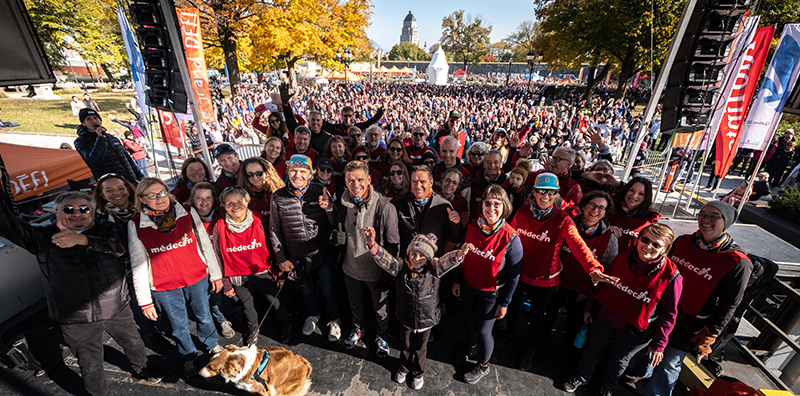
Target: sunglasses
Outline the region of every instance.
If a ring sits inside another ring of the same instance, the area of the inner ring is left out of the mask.
[[[403,174],[404,173],[400,170],[396,170],[394,171],[390,171],[389,174],[395,176],[399,176]]]
[[[274,120],[269,120],[269,122],[270,124],[275,123],[279,123],[280,121],[281,120],[272,119]]]
[[[555,195],[558,193],[558,190],[552,189],[534,189],[534,190],[537,194],[554,196]]]
[[[663,248],[665,245],[656,241],[651,240],[647,237],[642,237],[638,240],[642,243],[652,245],[654,248],[659,249]]]
[[[163,190],[162,192],[158,193],[142,194],[142,197],[150,200],[154,200],[158,198],[168,197],[169,193],[167,190]]]
[[[394,147],[390,147],[389,150],[393,152],[401,152],[403,151],[402,148]]]
[[[326,168],[320,168],[317,170],[323,173],[332,173],[333,171],[332,169]]]
[[[258,172],[250,173],[246,173],[247,179],[255,177],[253,176],[262,177],[264,173],[263,171],[262,171],[256,171]]]
[[[474,151],[470,152],[470,155],[473,156],[481,157],[485,155],[485,152],[481,151]]]
[[[412,136],[417,137],[423,137],[426,135],[423,133],[413,133]]]
[[[364,161],[368,160],[369,158],[369,156],[355,156],[355,160]]]
[[[70,215],[74,213],[76,209],[81,213],[83,214],[87,214],[91,212],[91,207],[86,205],[82,205],[77,208],[76,208],[72,206],[66,206],[62,208],[62,212],[68,215]]]
[[[107,178],[112,177],[122,178],[123,177],[115,173],[107,173],[103,175],[98,179],[97,184],[99,184]]]

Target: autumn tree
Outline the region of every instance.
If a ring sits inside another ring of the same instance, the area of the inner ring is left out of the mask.
[[[538,52],[534,41],[542,35],[539,23],[529,20],[527,20],[520,23],[516,29],[507,37],[506,42],[508,46],[510,46],[513,52],[513,59],[517,62],[525,62],[527,54],[530,52]]]
[[[466,69],[467,63],[477,63],[488,51],[490,44],[490,35],[492,30],[492,26],[485,26],[483,20],[479,17],[473,17],[465,14],[465,10],[459,10],[443,18],[442,27],[443,31],[440,43],[446,53],[452,53],[454,58],[463,63]]]
[[[408,42],[402,42],[392,47],[388,55],[389,60],[398,60],[421,61],[431,60],[426,51],[415,44]]]

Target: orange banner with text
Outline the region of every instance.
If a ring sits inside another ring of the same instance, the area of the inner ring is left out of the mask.
[[[10,178],[10,187],[14,200],[20,200],[40,194],[68,184],[68,180],[78,181],[92,177],[92,173],[77,151],[25,146],[6,143],[0,143],[0,154],[3,158]]]
[[[178,8],[177,14],[181,29],[182,41],[188,68],[190,80],[194,94],[194,98],[200,113],[201,120],[206,123],[212,123],[216,122],[209,85],[206,64],[204,58],[199,11],[196,9],[188,9]]]

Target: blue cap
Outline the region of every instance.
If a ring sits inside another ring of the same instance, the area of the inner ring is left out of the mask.
[[[294,154],[286,163],[287,167],[298,167],[305,168],[312,171],[312,160],[308,157],[304,155],[300,154]]]
[[[554,173],[545,172],[537,175],[533,188],[538,189],[560,189],[558,178]]]

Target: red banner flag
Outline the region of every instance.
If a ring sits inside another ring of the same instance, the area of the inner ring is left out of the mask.
[[[734,80],[731,92],[726,102],[725,109],[720,121],[716,142],[715,169],[714,174],[725,177],[734,158],[741,138],[741,129],[747,110],[754,95],[757,83],[768,54],[774,31],[773,26],[767,26],[758,29],[752,42],[746,47],[743,61]]]
[[[157,110],[161,125],[164,138],[167,143],[177,148],[184,148],[183,140],[181,134],[184,127],[174,118],[173,113]]]
[[[199,11],[196,9],[177,9],[177,14],[181,28],[182,40],[190,78],[194,93],[194,98],[200,113],[201,120],[206,123],[212,123],[216,122],[208,80],[206,65],[204,58]]]

